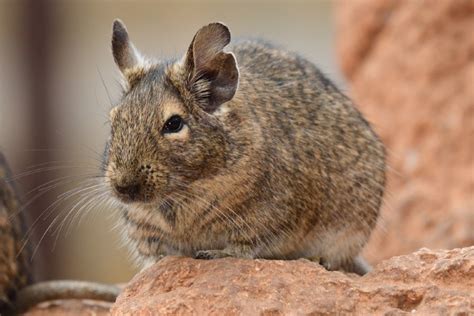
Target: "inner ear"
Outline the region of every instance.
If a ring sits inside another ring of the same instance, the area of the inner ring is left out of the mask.
[[[212,112],[223,103],[232,99],[238,87],[239,73],[236,59],[232,53],[227,53],[222,50],[230,43],[231,37],[229,29],[223,23],[212,23],[201,28],[195,35],[186,55],[185,64],[186,70],[190,79],[189,84],[189,88],[196,98],[207,112]]]

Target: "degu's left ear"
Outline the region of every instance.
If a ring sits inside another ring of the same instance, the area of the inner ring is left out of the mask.
[[[116,18],[113,23],[112,46],[112,51],[115,62],[124,76],[127,77],[127,71],[139,66],[143,63],[143,58],[130,40],[127,30],[123,22]]]
[[[223,103],[232,99],[237,89],[239,80],[239,73],[235,56],[231,53],[224,52],[223,49],[230,41],[231,37],[229,29],[223,23],[212,23],[203,27],[196,33],[184,59],[184,64],[187,75],[190,80],[188,83],[190,90],[199,101],[206,111],[211,112],[215,110]]]

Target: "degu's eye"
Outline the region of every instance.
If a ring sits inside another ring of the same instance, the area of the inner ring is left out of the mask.
[[[176,133],[180,131],[183,127],[184,123],[182,118],[178,115],[173,115],[166,121],[163,127],[163,133]]]

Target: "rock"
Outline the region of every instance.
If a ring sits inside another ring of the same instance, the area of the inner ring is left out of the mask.
[[[474,245],[474,108],[474,0],[440,1],[388,1],[354,0],[339,2],[336,7],[337,45],[340,64],[350,82],[350,94],[375,127],[387,146],[390,166],[388,191],[380,229],[374,236],[365,253],[370,262],[375,262],[424,247],[449,249]]]
[[[303,259],[293,261],[249,260],[229,258],[206,261],[180,257],[167,257],[134,277],[112,307],[112,315],[172,315],[176,314],[247,315],[271,315],[294,314],[331,315],[337,313],[380,314],[400,315],[404,312],[417,312],[421,314],[442,314],[448,312],[452,314],[466,315],[474,313],[474,247],[460,249],[432,251],[428,249],[422,249],[412,254],[393,258],[381,263],[370,273],[363,277],[339,272],[329,272],[317,264]]]
[[[39,304],[24,314],[24,315],[29,316],[71,315],[72,316],[101,315],[109,315],[109,311],[113,303],[90,300],[59,300],[55,301],[45,302]]]

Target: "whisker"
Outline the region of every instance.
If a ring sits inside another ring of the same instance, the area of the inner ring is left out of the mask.
[[[84,201],[84,204],[77,210],[75,214],[71,219],[69,224],[66,229],[66,236],[68,235],[68,231],[70,231],[71,227],[75,220],[81,217],[81,215],[87,207],[92,208],[93,206],[97,206],[97,200],[105,194],[109,193],[108,192],[104,192],[104,189],[102,183],[99,187],[88,192],[86,193],[89,197],[87,201]],[[80,224],[79,222],[78,225]]]
[[[9,178],[8,177],[7,182],[11,182],[16,181],[23,178],[37,174],[44,173],[52,171],[71,170],[72,169],[85,169],[85,167],[83,166],[69,165],[63,165],[59,166],[52,166],[37,168],[33,170],[30,170],[26,171],[13,175]],[[96,174],[97,167],[94,167],[94,168],[90,167],[91,169],[89,170],[94,170]]]
[[[107,191],[106,191],[96,196],[97,200],[95,205],[91,204],[89,208],[84,210],[80,216],[79,214],[77,226],[81,226],[82,220],[88,216],[90,212],[94,209],[92,206],[99,206],[98,208],[94,208],[100,212],[103,210],[105,205],[105,201],[108,197],[109,192]],[[114,214],[113,209],[111,213],[112,214]]]
[[[110,105],[111,108],[113,105],[112,99],[108,89],[105,83],[105,81],[100,70],[98,66],[96,66],[97,70],[98,73],[100,78],[105,91],[109,101]]]
[[[87,203],[95,196],[91,195],[101,189],[102,184],[97,184],[92,186],[88,187],[86,192],[81,194],[78,200],[74,205],[67,213],[63,220],[56,230],[52,233],[55,234],[55,232],[58,237],[64,225],[69,217],[75,210],[78,207],[85,201],[89,201]]]
[[[46,235],[58,220],[59,216],[56,216],[52,222],[50,223],[45,231],[42,235],[38,242],[38,243],[34,250],[32,254],[31,259],[33,259],[37,252],[41,243],[44,239]],[[82,189],[75,192],[74,195],[76,195],[85,190],[89,188],[82,188]],[[72,196],[70,194],[68,197],[60,200],[61,201],[63,201],[68,198]]]
[[[59,198],[52,203],[45,209],[41,212],[41,213],[34,221],[30,226],[28,230],[25,232],[23,240],[22,245],[19,250],[17,255],[21,254],[21,253],[24,249],[29,241],[30,237],[32,236],[33,230],[39,222],[41,218],[42,219],[44,220],[46,219],[55,211],[58,206],[66,200],[80,193],[79,191],[78,193],[78,188],[76,188],[69,190],[64,193],[68,193],[67,195],[63,194],[62,193],[62,198]],[[47,213],[45,218],[43,218],[43,214]]]
[[[23,203],[21,207],[15,212],[9,216],[10,220],[15,217],[20,213],[26,210],[32,203],[45,194],[53,190],[59,186],[60,185],[64,185],[75,182],[77,180],[72,180],[66,181],[59,181],[55,183],[43,188],[36,194],[32,197],[27,200],[27,202]],[[35,190],[33,190],[28,193],[31,193]],[[80,182],[85,182],[84,180]]]

